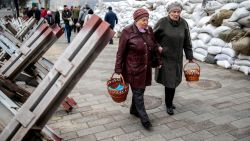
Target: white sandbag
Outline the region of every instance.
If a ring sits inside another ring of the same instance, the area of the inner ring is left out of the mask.
[[[216,27],[210,24],[206,25],[205,25],[200,29],[200,33],[208,33],[208,34],[213,36],[213,32],[216,28]]]
[[[201,33],[196,37],[201,40],[205,43],[208,43],[211,39],[212,37],[206,33]]]
[[[216,62],[218,66],[220,66],[227,69],[231,67],[231,64],[226,60],[222,60],[224,61],[218,61]]]
[[[250,56],[242,55],[244,54],[239,54],[238,57],[239,59],[244,60],[250,60]]]
[[[206,50],[207,50],[208,46],[204,44],[204,42],[200,40],[192,40],[192,48],[194,49],[198,48],[202,48]]]
[[[246,16],[246,17],[239,19],[237,22],[242,25],[246,27],[250,27],[250,16]]]
[[[231,22],[227,19],[224,19],[222,25],[223,26],[227,26],[233,29],[237,29],[236,28],[240,29],[241,27],[241,25],[237,22]]]
[[[222,50],[222,47],[218,46],[209,46],[207,50],[209,54],[213,54],[214,55],[220,54]]]
[[[198,23],[197,25],[198,27],[202,27],[208,23],[211,17],[212,16],[204,16],[206,17],[202,17]]]
[[[192,14],[188,13],[185,11],[184,10],[181,14],[181,18],[182,17],[185,19],[192,19]]]
[[[214,37],[218,37],[220,33],[231,29],[230,27],[226,26],[221,26],[217,27],[214,31],[213,29],[213,35]]]
[[[187,22],[190,29],[191,28],[192,29],[195,25],[194,21],[190,19],[186,19]]]
[[[217,9],[221,8],[223,6],[220,2],[216,1],[207,1],[205,8],[207,11],[215,11]]]
[[[244,7],[248,10],[250,11],[250,0],[246,0],[246,1],[240,3],[239,6],[240,7]]]
[[[235,64],[234,64],[232,65],[231,66],[232,71],[233,70],[237,70],[237,72],[240,68],[240,66]]]
[[[200,28],[196,26],[197,27],[193,27],[190,32],[193,33],[193,32],[200,33],[201,29],[202,28]]]
[[[247,75],[250,74],[250,70],[249,72],[250,68],[250,67],[244,66],[240,66],[239,71],[243,72],[246,76]]]
[[[226,4],[220,8],[220,10],[223,9],[230,10],[234,10],[238,8],[239,4],[237,3],[228,3]]]
[[[235,62],[236,65],[242,66],[246,66],[250,67],[250,61],[248,60],[244,60],[236,59]]]
[[[204,9],[201,4],[197,4],[197,5],[194,10],[193,14],[193,18],[192,18],[196,24],[197,23],[198,23],[201,18],[207,16],[207,15]]]
[[[190,3],[202,3],[203,0],[189,0]]]
[[[228,55],[231,57],[235,57],[236,53],[232,48],[222,48],[221,53]]]
[[[183,6],[183,10],[190,14],[192,14],[196,6],[196,4],[190,4],[189,2],[187,3]]]
[[[249,11],[244,7],[236,9],[232,15],[228,20],[232,22],[237,21],[237,20],[247,16],[249,16],[250,12],[250,11]]]
[[[193,53],[193,57],[198,60],[204,62],[206,57],[204,55],[194,52]]]
[[[223,3],[240,3],[246,0],[217,0],[218,2]]]
[[[225,54],[218,54],[215,56],[215,60],[220,61],[226,60],[232,65],[234,63],[234,59],[231,57]]]
[[[222,47],[226,46],[227,43],[222,40],[223,39],[217,38],[212,38],[208,44],[212,46],[218,46]]]
[[[192,40],[193,40],[197,39],[198,33],[196,32],[192,32],[194,33],[190,33],[191,39]]]
[[[206,57],[208,53],[207,50],[206,50],[202,48],[196,48],[194,51],[197,53],[201,54]]]

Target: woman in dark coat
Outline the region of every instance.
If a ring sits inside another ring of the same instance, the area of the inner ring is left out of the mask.
[[[130,110],[130,114],[140,118],[143,126],[148,129],[152,126],[150,122],[149,118],[146,112],[144,104],[144,93],[146,86],[151,85],[152,74],[151,61],[151,56],[152,50],[157,50],[157,45],[154,39],[154,34],[152,28],[148,26],[148,22],[149,14],[146,9],[140,8],[135,11],[133,15],[134,23],[124,28],[121,35],[119,42],[119,46],[116,58],[115,71],[118,74],[122,74],[126,82],[130,84],[133,94],[132,98],[132,102]]]
[[[160,19],[155,26],[154,30],[154,34],[157,41],[160,45],[159,50],[161,53],[161,58],[163,63],[161,68],[156,70],[156,82],[160,83],[165,86],[165,102],[168,115],[173,115],[174,113],[175,106],[173,106],[173,99],[175,94],[175,90],[182,80],[183,60],[183,50],[184,50],[186,57],[189,61],[193,61],[193,55],[189,29],[188,25],[185,19],[181,18],[180,15],[182,8],[182,4],[177,1],[170,1],[167,6],[168,16]]]

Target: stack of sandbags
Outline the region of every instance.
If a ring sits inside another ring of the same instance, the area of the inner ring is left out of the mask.
[[[238,59],[236,59],[234,64],[232,65],[232,69],[235,70],[241,71],[242,72],[246,75],[249,75],[250,73],[250,56],[246,56],[246,55],[239,54],[238,57]]]

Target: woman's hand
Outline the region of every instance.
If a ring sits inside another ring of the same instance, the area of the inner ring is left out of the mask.
[[[189,59],[189,63],[195,62],[194,59]]]

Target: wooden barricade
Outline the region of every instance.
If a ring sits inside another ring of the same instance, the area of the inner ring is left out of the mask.
[[[12,118],[9,124],[5,127],[3,131],[0,135],[0,139],[6,141],[28,140],[36,133],[41,131],[41,130],[45,125],[62,102],[70,92],[81,77],[87,70],[91,64],[103,49],[108,42],[113,37],[114,33],[106,22],[102,21],[100,17],[94,15],[86,24],[67,48],[57,61],[46,77],[41,82],[29,98],[22,106],[18,111],[14,118]]]

